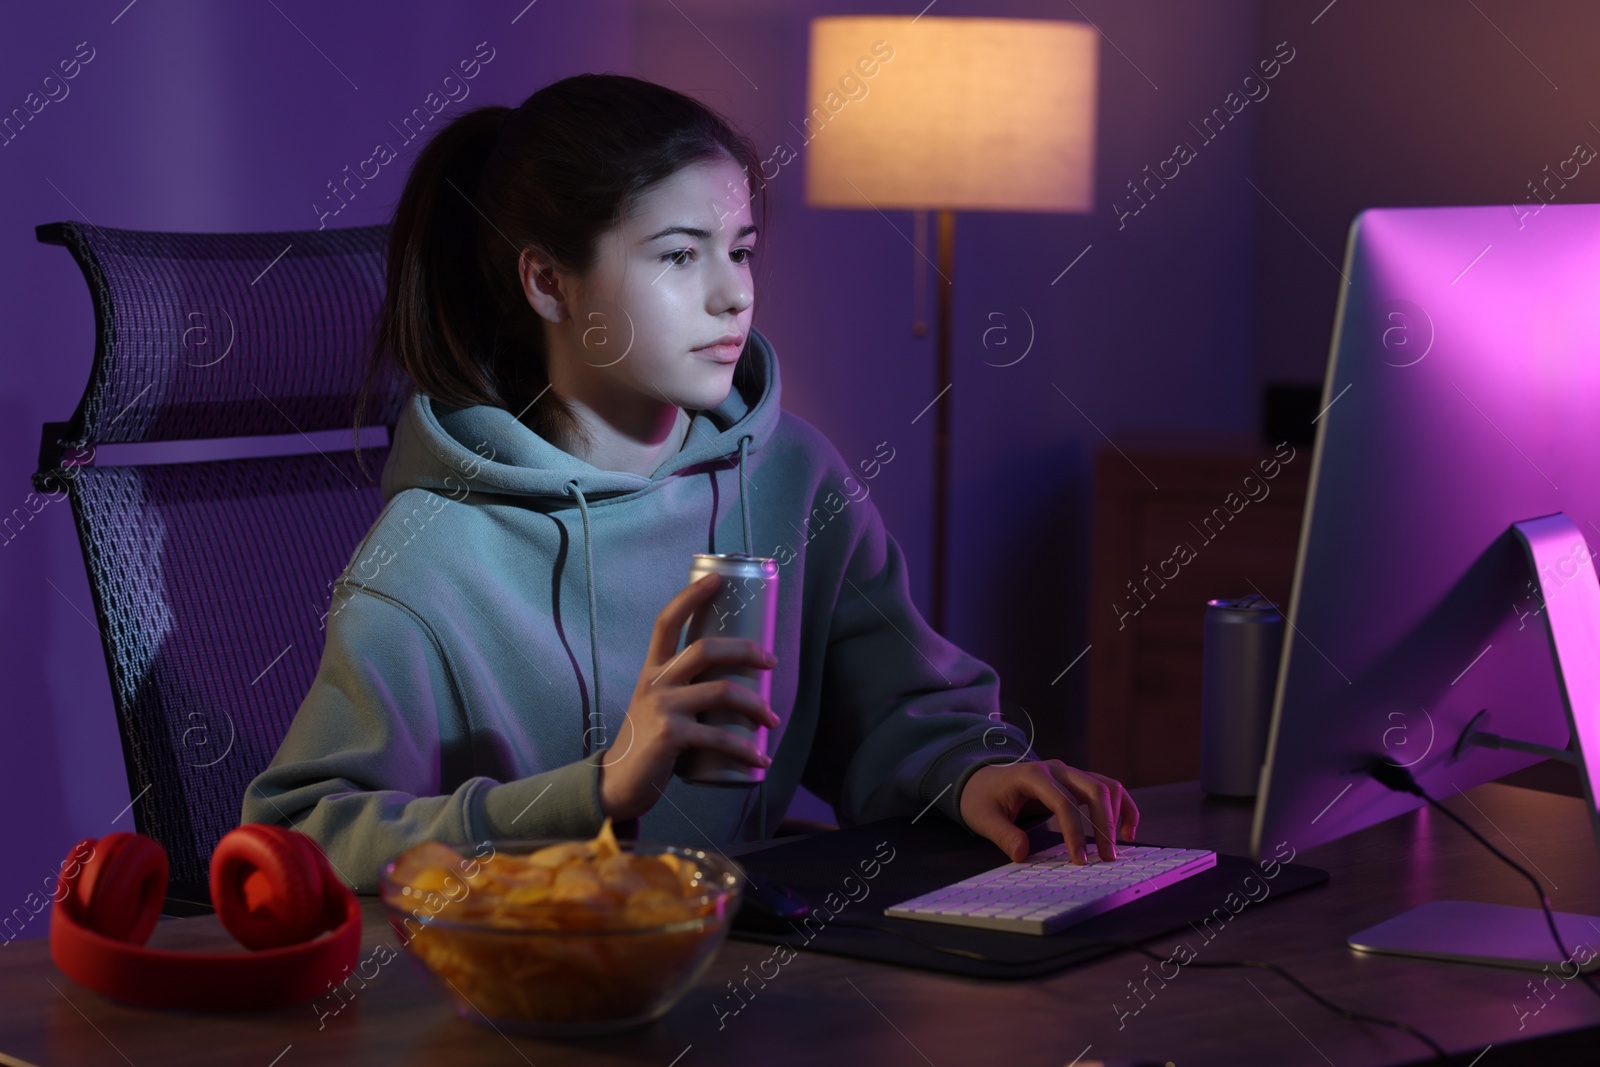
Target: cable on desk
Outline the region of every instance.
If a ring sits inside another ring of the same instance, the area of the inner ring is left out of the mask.
[[[1163,936],[1158,934],[1138,942],[1102,941],[1080,943],[1058,955],[1025,960],[1010,960],[993,958],[974,951],[949,947],[900,929],[883,925],[863,918],[839,916],[832,921],[834,925],[851,926],[899,936],[940,952],[964,957],[998,966],[1035,966],[1063,956],[1074,955],[1084,949],[1101,947],[1133,950],[1160,962],[1167,958],[1144,947],[1144,942]],[[1350,1010],[1336,1004],[1317,993],[1281,967],[1266,961],[1242,960],[1238,961],[1221,961],[1189,962],[1182,966],[1197,968],[1252,968],[1268,970],[1285,979],[1312,999],[1332,1012],[1351,1021],[1372,1023],[1398,1030],[1411,1036],[1428,1046],[1443,1062],[1450,1062],[1450,1056],[1443,1047],[1426,1034],[1404,1022]]]
[[[1534,875],[1503,853],[1472,826],[1425,791],[1406,768],[1378,758],[1367,768],[1373,778],[1393,791],[1409,793],[1422,798],[1433,808],[1465,830],[1489,851],[1528,880],[1537,894],[1552,937],[1564,961],[1573,961],[1575,954],[1567,949],[1562,940],[1553,916],[1551,905],[1541,883]],[[1600,990],[1580,964],[1577,968],[1577,974],[1591,991],[1600,997]]]

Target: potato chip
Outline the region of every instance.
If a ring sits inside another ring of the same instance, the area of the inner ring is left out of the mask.
[[[441,842],[429,841],[403,852],[395,861],[395,869],[392,876],[396,883],[422,889],[417,883],[423,873],[432,870],[461,874],[463,858],[456,850]]]
[[[593,854],[593,843],[587,842],[569,842],[545,847],[523,857],[520,861],[533,866],[549,868],[559,868],[572,862],[587,860]]]

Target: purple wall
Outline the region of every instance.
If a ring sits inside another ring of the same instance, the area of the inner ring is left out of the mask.
[[[1579,142],[1600,150],[1600,111],[1592,106],[1600,92],[1600,68],[1593,59],[1600,36],[1600,6],[1578,0],[1517,3],[1512,0],[1411,0],[1403,5],[1372,0],[1342,0],[1312,26],[1308,24],[1327,0],[1260,4],[1260,40],[1293,40],[1300,54],[1262,115],[1256,183],[1278,210],[1262,205],[1256,258],[1258,367],[1264,380],[1323,381],[1340,281],[1332,263],[1341,265],[1347,232],[1355,213],[1366,207],[1502,204],[1538,209],[1530,183],[1540,184],[1564,167],[1570,182],[1554,178],[1537,196],[1558,203],[1600,201],[1600,165],[1566,164]]]
[[[11,14],[0,48],[0,111],[15,107],[86,40],[94,55],[0,154],[0,282],[8,312],[0,329],[8,369],[0,384],[0,515],[24,503],[42,421],[66,419],[79,397],[92,355],[92,313],[79,272],[63,250],[34,244],[35,224],[72,218],[115,227],[207,231],[294,229],[313,225],[328,182],[364,158],[481,41],[496,50],[464,105],[517,102],[544,83],[583,70],[631,72],[690,92],[725,111],[761,145],[800,144],[808,18],[821,13],[921,10],[923,3],[746,5],[722,0],[559,2],[523,3],[334,5],[295,0],[231,9],[196,2],[35,5]],[[1253,0],[1125,5],[1086,0],[1080,5],[1115,45],[1102,44],[1097,209],[1091,216],[963,214],[957,224],[955,385],[941,402],[954,406],[951,638],[1000,669],[1006,693],[1036,720],[1045,754],[1074,758],[1079,746],[1084,664],[1051,684],[1086,644],[1090,461],[1105,432],[1131,427],[1248,430],[1256,424],[1254,232],[1263,210],[1246,179],[1256,174],[1256,111],[1278,107],[1279,97],[1248,107],[1136,216],[1117,221],[1125,184],[1160,162],[1267,55]],[[776,178],[756,320],[783,358],[786,406],[819,426],[851,462],[888,440],[897,456],[874,483],[874,500],[909,555],[916,599],[927,609],[932,417],[911,421],[934,397],[932,340],[914,337],[911,215],[806,210],[797,161]],[[0,769],[9,851],[0,871],[0,917],[23,903],[77,839],[132,828],[128,792],[99,637],[69,511],[56,504],[0,548],[0,583],[8,613],[0,663],[9,687]],[[330,225],[383,221],[402,185],[411,150],[385,168]],[[941,3],[936,13],[1062,18],[1055,2]],[[1274,86],[1353,63],[1326,48],[1302,52]],[[1031,354],[1013,367],[993,367],[1018,353],[1027,311],[1038,331]],[[1002,321],[1018,347],[985,350],[983,332]],[[1332,301],[1327,277],[1303,280],[1308,300]],[[1361,38],[1339,39],[1347,53],[1369,46]],[[43,916],[24,935],[45,933]]]

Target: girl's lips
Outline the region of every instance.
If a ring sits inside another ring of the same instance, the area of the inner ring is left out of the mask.
[[[737,361],[742,351],[742,345],[730,344],[709,346],[693,350],[698,354],[703,355],[719,363],[726,364],[731,364]]]

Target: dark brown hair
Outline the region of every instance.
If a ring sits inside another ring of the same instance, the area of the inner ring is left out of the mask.
[[[751,197],[762,187],[759,154],[752,143],[712,109],[689,96],[643,79],[613,74],[581,74],[552,83],[531,95],[519,107],[485,106],[463,113],[438,132],[419,153],[407,179],[390,229],[386,290],[356,411],[357,438],[373,382],[386,362],[393,362],[421,392],[453,406],[492,405],[519,413],[538,397],[523,419],[552,442],[578,436],[578,422],[549,385],[542,320],[526,301],[517,265],[522,249],[533,246],[564,270],[581,275],[593,268],[602,234],[622,223],[641,194],[687,165],[729,157],[744,168]]]

